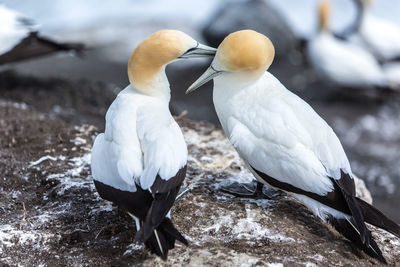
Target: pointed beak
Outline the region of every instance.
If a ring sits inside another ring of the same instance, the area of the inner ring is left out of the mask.
[[[186,90],[186,94],[188,94],[192,92],[206,83],[212,79],[223,73],[223,71],[218,71],[213,68],[213,66],[210,66],[192,85]]]
[[[191,58],[210,57],[214,57],[215,53],[216,53],[216,49],[212,47],[198,43],[197,42],[197,46],[188,50],[181,56],[178,58]]]

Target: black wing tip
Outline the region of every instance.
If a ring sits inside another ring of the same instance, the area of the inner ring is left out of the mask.
[[[154,230],[157,228],[146,223],[143,223],[141,229],[135,234],[134,241],[142,243],[144,243],[154,235]]]
[[[357,201],[360,207],[364,217],[365,221],[394,235],[399,238],[400,238],[400,225],[395,222],[389,218],[375,207],[362,200],[358,198],[356,198]]]
[[[160,257],[165,263],[167,261],[168,257],[168,250],[165,254],[159,255],[157,256],[161,256]]]
[[[365,252],[370,255],[374,257],[380,261],[381,262],[385,264],[387,264],[387,262],[383,255],[381,250],[380,249],[378,245],[372,237],[372,234],[371,237],[369,248],[368,249],[373,253],[369,254],[366,250]],[[372,254],[374,255],[371,255]]]
[[[189,246],[189,244],[187,240],[183,235],[179,233],[179,237],[176,239],[186,246]]]
[[[169,218],[165,218],[161,224],[155,228],[148,226],[146,231],[144,231],[144,225],[141,230],[137,233],[134,240],[145,244],[148,249],[153,253],[159,256],[162,260],[167,261],[168,252],[171,248],[172,250],[175,246],[176,239],[188,247],[189,244],[185,237],[176,229],[172,222]],[[150,234],[146,240],[146,232],[147,234],[150,230]]]
[[[175,176],[167,180],[161,179],[161,178],[158,174],[152,186],[151,187],[151,191],[155,193],[166,193],[176,188],[181,186],[186,175],[187,168],[187,164],[180,169],[178,171],[175,175]]]
[[[156,230],[154,232],[144,244],[145,244],[152,254],[156,254],[158,256],[164,261],[166,261],[168,257],[168,253],[169,249],[173,248],[174,246],[171,247],[171,245],[162,233]],[[155,232],[157,231],[157,237],[155,233]]]
[[[352,219],[339,219],[334,217],[331,215],[326,219],[336,230],[349,240],[356,246],[367,254],[385,264],[387,264],[386,260],[383,256],[382,252],[372,236],[371,232],[367,229],[366,235],[369,241],[368,244],[362,242],[362,239],[358,230],[352,221]]]
[[[165,218],[161,225],[162,229],[177,240],[184,244],[184,245],[188,246],[189,244],[185,237],[176,229],[172,222],[169,218]]]
[[[352,216],[354,224],[359,232],[359,236],[362,243],[363,244],[368,247],[370,244],[370,236],[369,231],[365,225],[363,213],[355,195],[356,195],[356,190],[354,180],[349,174],[341,170],[341,179],[335,179],[331,178],[331,179],[341,192],[343,197],[345,200],[348,208]]]

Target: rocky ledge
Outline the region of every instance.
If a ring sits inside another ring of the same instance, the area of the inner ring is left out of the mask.
[[[328,266],[345,265],[372,266],[380,263],[359,251],[327,225],[315,217],[303,206],[287,195],[282,195],[274,200],[253,200],[237,198],[219,191],[219,186],[231,181],[252,179],[250,175],[220,129],[208,123],[185,120],[179,120],[189,147],[189,167],[185,185],[193,190],[173,207],[173,220],[179,230],[186,236],[190,243],[188,248],[179,244],[171,251],[167,262],[162,261],[132,241],[135,233],[135,224],[127,215],[99,197],[92,184],[89,165],[91,144],[99,130],[91,125],[72,126],[59,119],[51,118],[24,104],[0,100],[0,173],[2,173],[0,191],[0,266],[126,266],[202,266],[274,266],[289,265],[310,266],[321,265]],[[400,241],[393,236],[369,226],[389,263],[394,266],[400,262]],[[358,187],[363,196],[368,199],[368,192],[360,181]]]

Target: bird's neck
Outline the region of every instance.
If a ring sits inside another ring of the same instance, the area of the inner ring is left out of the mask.
[[[370,11],[370,6],[367,5],[369,4],[363,3],[359,8],[357,15],[357,23],[360,25],[362,25],[368,17],[370,17],[371,12]]]
[[[231,73],[233,74],[222,75],[215,78],[214,79],[213,99],[214,103],[218,116],[223,124],[224,113],[230,113],[230,112],[234,105],[233,103],[239,102],[245,98],[247,92],[251,91],[253,87],[257,84],[262,77],[253,77],[249,79],[249,77],[242,77],[237,73]]]
[[[241,73],[231,73],[224,75],[219,76],[214,79],[214,89],[218,89],[216,90],[220,92],[225,92],[230,95],[234,95],[237,92],[242,90],[243,89],[251,87],[254,84],[264,75],[264,71],[261,75],[259,74],[251,74],[243,72]]]
[[[328,32],[329,30],[329,19],[330,15],[329,10],[328,8],[320,8],[319,13],[319,31],[322,32]]]
[[[245,98],[250,97],[254,97],[254,95],[258,95],[264,97],[270,97],[273,95],[279,94],[286,90],[287,90],[279,81],[277,78],[267,71],[264,71],[262,75],[255,79],[243,81],[244,80],[238,80],[232,77],[226,76],[219,76],[214,79],[214,88],[213,93],[214,101],[217,101],[216,105],[220,104],[221,105],[229,104],[228,102],[234,99],[240,102]]]
[[[165,66],[161,66],[155,70],[153,70],[151,74],[146,73],[146,79],[142,79],[139,83],[134,80],[130,79],[134,91],[144,95],[155,97],[168,102],[170,101],[170,87],[168,79],[165,72]],[[134,76],[140,76],[140,73],[133,73]]]

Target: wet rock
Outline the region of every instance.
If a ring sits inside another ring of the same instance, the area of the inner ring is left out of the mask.
[[[219,191],[219,187],[227,182],[253,179],[220,129],[212,124],[187,120],[179,120],[189,149],[189,167],[185,185],[193,190],[173,207],[172,216],[177,228],[189,239],[189,248],[178,244],[170,253],[168,261],[164,262],[133,242],[134,235],[136,231],[134,222],[127,215],[99,197],[92,183],[90,173],[90,148],[95,136],[99,131],[96,127],[88,125],[74,126],[52,118],[25,104],[0,100],[0,172],[2,176],[0,182],[0,266],[30,266],[34,263],[43,266],[165,266],[173,265],[206,266],[264,266],[274,263],[289,265],[340,265],[375,266],[377,261],[362,253],[358,253],[349,242],[324,223],[312,215],[307,209],[292,198],[284,195],[275,200],[252,200],[237,198]],[[393,236],[369,226],[389,263],[394,264],[400,261],[400,241]]]
[[[116,95],[121,89],[113,85],[100,82],[94,82],[86,80],[69,81],[61,78],[52,78],[42,79],[31,76],[23,76],[11,70],[9,71],[0,72],[0,97],[34,106],[38,110],[49,115],[53,118],[60,118],[65,121],[74,124],[90,123],[99,124],[103,124],[106,109],[114,99]]]
[[[285,55],[295,47],[297,40],[294,34],[283,17],[275,7],[267,1],[259,0],[248,0],[250,1],[236,2],[226,2],[221,8],[210,20],[204,29],[203,34],[208,43],[216,48],[224,38],[229,34],[235,31],[245,29],[251,29],[267,35],[274,44],[277,56]]]

